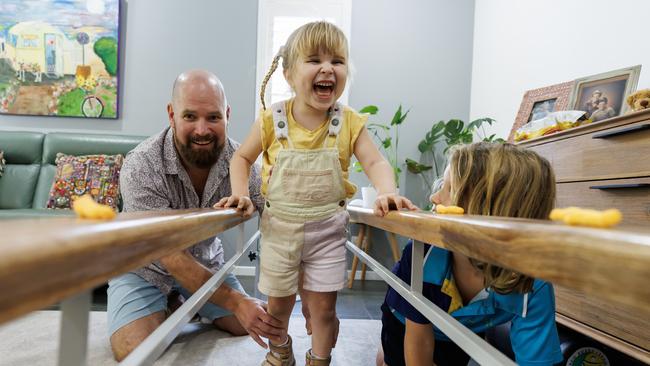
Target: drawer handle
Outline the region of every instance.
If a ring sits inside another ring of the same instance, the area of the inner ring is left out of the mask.
[[[638,183],[634,184],[617,184],[607,185],[591,186],[588,188],[593,189],[605,190],[614,189],[619,189],[640,188],[650,188],[650,183]]]
[[[616,130],[593,135],[592,138],[595,139],[604,138],[602,139],[626,134],[645,130],[650,129],[650,124],[640,124],[642,125],[631,126],[633,127],[624,128]]]

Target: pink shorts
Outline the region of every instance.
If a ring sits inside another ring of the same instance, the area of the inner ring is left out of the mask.
[[[307,290],[318,292],[331,292],[340,290],[344,287],[346,266],[346,251],[347,229],[349,221],[349,214],[343,209],[327,219],[302,223],[286,221],[274,215],[268,210],[264,210],[261,221],[261,241],[259,290],[266,295],[276,297],[283,297],[295,294],[298,289],[299,269],[304,271],[303,288]]]

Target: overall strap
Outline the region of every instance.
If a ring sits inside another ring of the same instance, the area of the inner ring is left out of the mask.
[[[288,128],[288,122],[286,110],[285,101],[281,101],[275,103],[271,106],[275,136],[280,143],[283,147],[282,140],[285,139],[289,148],[293,148],[293,145],[289,137]]]
[[[343,122],[343,106],[337,101],[334,106],[329,110],[330,117],[328,137],[334,137],[335,141],[334,147],[336,147],[338,143],[338,138]],[[328,138],[326,138],[323,144],[323,147],[327,147]]]

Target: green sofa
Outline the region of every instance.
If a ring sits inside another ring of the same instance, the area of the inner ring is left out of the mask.
[[[0,131],[0,150],[3,150],[6,163],[4,174],[0,179],[0,219],[44,217],[58,215],[72,215],[71,210],[54,210],[46,208],[50,189],[53,182],[56,168],[55,163],[56,154],[60,152],[71,155],[112,154],[126,154],[147,137],[139,136],[65,133],[44,133],[34,132]]]

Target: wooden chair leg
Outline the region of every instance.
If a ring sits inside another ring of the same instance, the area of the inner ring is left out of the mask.
[[[356,270],[358,265],[359,259],[359,258],[355,255],[353,259],[350,276],[349,279],[348,288],[352,288],[356,275]],[[364,224],[360,224],[359,233],[357,241],[357,247],[363,249],[363,245],[365,237],[365,231],[366,225]]]
[[[400,257],[398,247],[397,241],[395,233],[389,232],[388,233],[388,238],[391,248],[394,261],[396,262],[398,261]]]
[[[367,253],[370,251],[371,243],[371,230],[370,226],[366,225],[367,231],[365,245],[363,248],[364,252]],[[361,281],[364,282],[365,280],[366,271],[367,267],[365,262],[362,263],[361,274]]]

